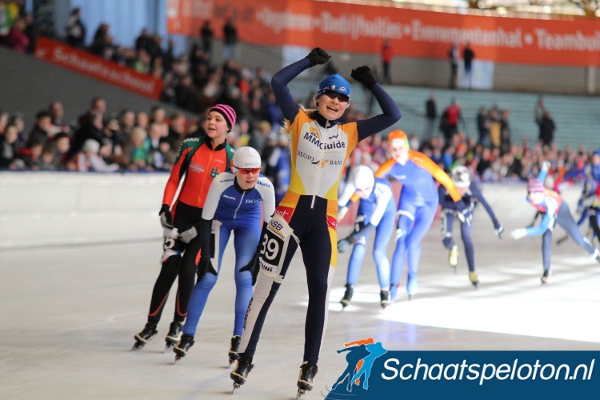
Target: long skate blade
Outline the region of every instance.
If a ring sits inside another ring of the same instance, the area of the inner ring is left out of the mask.
[[[240,388],[241,385],[237,383],[233,383],[232,395],[234,394],[235,390]]]
[[[305,394],[305,390],[303,389],[298,389],[297,393],[296,400],[300,400],[301,396]]]

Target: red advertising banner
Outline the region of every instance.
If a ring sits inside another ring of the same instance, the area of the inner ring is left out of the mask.
[[[103,59],[87,52],[79,50],[59,42],[42,37],[37,40],[36,48],[34,54],[35,57],[89,76],[139,94],[155,99],[159,99],[162,89],[163,84],[162,80]]]
[[[168,0],[168,33],[198,36],[204,20],[210,19],[216,36],[222,36],[222,27],[226,18],[232,18],[242,41],[254,44],[278,46],[291,45],[310,48],[318,46],[333,51],[369,53],[380,54],[384,38],[390,39],[395,55],[424,58],[446,58],[453,42],[465,43],[470,42],[477,59],[505,63],[576,66],[600,66],[600,21],[580,18],[553,20],[479,16],[404,9],[391,6],[378,6],[307,0]]]

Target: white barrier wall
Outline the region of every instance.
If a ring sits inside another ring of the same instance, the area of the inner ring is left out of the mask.
[[[69,244],[158,239],[162,236],[158,215],[168,174],[125,174],[53,173],[38,172],[20,173],[0,173],[0,248],[6,248],[61,244]],[[483,193],[506,230],[523,227],[530,223],[535,211],[526,201],[526,189],[524,184],[483,184]],[[574,213],[581,189],[578,185],[564,188],[562,194]],[[483,222],[488,226],[486,213],[481,206],[476,212],[478,225]]]
[[[56,173],[37,172],[17,173],[6,172],[0,174],[0,248],[20,247],[42,245],[87,243],[158,238],[162,235],[158,215],[168,174],[124,174]]]

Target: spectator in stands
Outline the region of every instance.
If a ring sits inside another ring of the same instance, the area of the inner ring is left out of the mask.
[[[67,154],[66,159],[70,161],[76,154],[80,152],[85,142],[89,139],[95,140],[100,144],[102,144],[105,138],[102,132],[103,128],[103,114],[97,111],[93,111],[88,113],[86,120],[75,132],[69,150]]]
[[[100,149],[100,145],[96,140],[88,139],[82,147],[81,151],[76,155],[75,159],[77,167],[77,171],[82,172],[117,172],[120,168],[118,164],[107,164],[99,153]]]
[[[70,138],[67,133],[60,132],[55,135],[53,139],[54,145],[57,151],[56,157],[59,161],[63,169],[67,161],[66,156],[70,146]]]
[[[78,48],[83,48],[85,44],[86,28],[81,19],[81,10],[78,6],[71,11],[71,12],[66,24],[65,29],[67,35],[66,40],[69,45]]]
[[[452,98],[451,103],[446,109],[442,118],[441,125],[440,124],[445,140],[446,144],[450,143],[454,134],[458,132],[460,120],[462,119],[461,110],[456,101],[456,99]]]
[[[104,122],[103,135],[104,137],[101,144],[110,144],[110,154],[120,155],[122,152],[122,145],[124,138],[120,128],[119,122],[116,113],[106,118]]]
[[[426,101],[425,105],[426,113],[425,111],[426,123],[424,135],[424,139],[427,140],[432,139],[435,121],[436,117],[437,118],[436,97],[435,93],[432,92],[428,100]]]
[[[463,51],[463,61],[464,75],[463,79],[464,85],[467,89],[472,89],[472,62],[475,56],[473,51],[470,46],[470,42],[466,42],[465,47]]]
[[[458,43],[454,42],[451,48],[448,53],[448,56],[450,64],[450,77],[449,86],[452,90],[456,88],[457,76],[459,57],[458,50]]]
[[[23,18],[18,18],[10,29],[8,37],[8,45],[16,51],[21,52],[26,52],[30,44],[30,40],[27,36],[24,31],[27,26],[27,21]]]
[[[39,170],[46,171],[53,171],[62,170],[63,166],[61,163],[54,141],[47,141],[44,147],[43,147],[41,155],[36,164]]]
[[[25,123],[23,113],[17,112],[10,117],[8,125],[14,125],[17,129],[18,132],[17,147],[21,147],[25,146],[26,142],[26,136],[24,132],[25,127]]]
[[[92,43],[90,47],[90,52],[96,55],[101,57],[104,55],[105,49],[111,45],[112,41],[109,32],[109,25],[105,23],[100,24],[95,33]]]
[[[152,40],[148,31],[147,28],[143,28],[139,36],[136,38],[135,43],[135,50],[138,51],[141,49],[148,51]]]
[[[205,20],[203,25],[200,31],[201,42],[201,46],[202,50],[209,60],[212,54],[212,44],[214,36],[210,20]]]
[[[146,163],[149,168],[156,169],[160,169],[163,163],[163,156],[160,150],[160,142],[163,137],[163,126],[158,122],[150,122],[148,129],[148,135],[145,140],[146,144],[143,146],[147,148],[147,152]]]
[[[223,50],[223,61],[235,59],[235,50],[238,39],[237,30],[233,23],[232,19],[230,17],[224,25],[223,30],[223,41],[224,45]]]
[[[488,119],[490,126],[490,137],[492,146],[499,149],[501,142],[501,120],[500,111],[495,104],[489,111]]]
[[[150,115],[150,123],[154,123],[158,125],[160,131],[161,137],[168,136],[168,132],[169,128],[165,120],[165,109],[160,106],[156,105],[152,107]]]
[[[147,170],[147,165],[146,160],[148,156],[149,146],[148,142],[146,142],[147,134],[146,130],[138,126],[136,126],[132,131],[130,138],[128,143],[124,144],[123,149],[123,153],[125,160],[128,169],[132,171]]]
[[[7,4],[5,0],[0,0],[0,45],[8,45],[8,38],[13,21],[8,10]]]
[[[150,73],[151,65],[151,58],[149,54],[146,49],[142,48],[137,51],[137,58],[133,65],[133,69],[138,72],[145,74]]]
[[[43,110],[36,114],[36,121],[34,126],[28,137],[28,143],[37,142],[41,143],[43,147],[51,134],[51,130],[52,124],[50,115],[47,111]]]
[[[51,118],[52,130],[54,134],[61,132],[66,132],[66,133],[70,132],[70,127],[63,121],[64,113],[64,108],[61,102],[55,101],[49,104],[48,112]]]
[[[162,54],[162,61],[163,73],[166,74],[166,73],[171,71],[172,70],[172,66],[175,59],[174,53],[175,45],[174,41],[172,39],[167,41],[167,48]]]
[[[534,111],[534,119],[536,123],[536,124],[540,125],[543,118],[546,112],[543,97],[540,95],[538,98]]]
[[[120,130],[124,137],[128,137],[135,124],[135,114],[132,110],[124,109],[120,113],[119,122]]]
[[[90,120],[90,116],[93,114],[100,114],[102,120],[106,111],[106,102],[101,96],[95,96],[92,100],[90,104],[90,109],[78,118],[79,126],[81,127],[88,124]]]
[[[35,16],[34,21],[35,29],[39,35],[40,35],[52,38],[56,35],[55,24],[55,12],[53,0],[42,0],[34,3],[34,12]]]
[[[18,149],[15,155],[14,159],[9,167],[10,169],[25,170],[39,169],[37,165],[38,160],[42,152],[44,145],[43,143],[36,139],[37,140],[30,141],[28,145],[25,147]]]
[[[382,63],[383,75],[383,83],[391,84],[392,82],[390,70],[390,66],[393,58],[393,50],[389,39],[385,37],[382,47],[381,59]]]
[[[500,120],[500,148],[503,153],[509,151],[511,143],[511,133],[509,121],[510,112],[506,109],[501,111]]]
[[[177,149],[180,143],[184,140],[186,133],[186,118],[184,114],[180,111],[176,111],[171,114],[167,134],[167,138],[170,144],[173,149]]]
[[[491,146],[490,129],[489,115],[487,109],[482,106],[478,112],[476,120],[478,132],[478,143],[483,146],[487,147]]]
[[[551,146],[554,138],[554,132],[556,128],[555,124],[550,112],[546,111],[538,125],[539,125],[539,139],[543,145]]]
[[[9,125],[2,136],[0,136],[0,169],[7,169],[12,162],[15,156],[17,149],[18,130],[17,127],[13,125]]]
[[[145,130],[147,128],[149,121],[148,113],[141,111],[136,114],[135,119],[135,127],[140,127]]]

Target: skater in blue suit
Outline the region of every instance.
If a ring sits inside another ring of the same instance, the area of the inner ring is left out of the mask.
[[[527,186],[528,194],[527,199],[536,209],[544,214],[540,225],[532,227],[513,230],[511,233],[512,238],[516,240],[526,236],[530,236],[543,235],[542,251],[543,259],[543,274],[541,278],[542,284],[546,284],[551,274],[551,248],[552,234],[556,223],[564,229],[574,242],[584,249],[598,261],[600,261],[600,252],[592,246],[589,240],[582,235],[578,228],[577,224],[571,215],[569,207],[559,194],[544,187],[543,183],[548,172],[549,162],[544,162],[537,178],[530,179]]]
[[[207,265],[207,271],[196,284],[191,295],[186,321],[182,329],[182,338],[174,348],[176,355],[176,361],[185,356],[190,347],[194,344],[196,329],[209,295],[217,280],[221,268],[223,255],[231,234],[234,233],[236,298],[234,325],[229,354],[230,364],[238,358],[237,353],[243,328],[245,313],[252,294],[253,278],[251,271],[245,269],[255,255],[262,229],[261,220],[269,221],[275,209],[275,196],[273,186],[267,178],[260,174],[261,158],[257,151],[250,147],[242,147],[236,151],[233,158],[234,172],[226,172],[216,176],[210,187],[201,218],[207,222],[203,226],[211,227],[210,219],[215,237],[211,239],[211,230],[205,229],[199,233],[203,238],[200,265]],[[193,228],[181,234],[184,238],[186,233],[195,236],[198,232]],[[218,256],[216,271],[210,257]],[[211,248],[211,244],[215,246],[214,253]]]
[[[472,217],[471,212],[462,200],[460,195],[451,179],[441,168],[425,155],[416,151],[410,150],[408,138],[403,131],[397,130],[391,132],[388,137],[389,146],[392,158],[384,163],[375,174],[376,178],[389,176],[403,184],[397,213],[398,219],[396,234],[396,248],[392,259],[390,295],[392,303],[395,300],[406,261],[408,265],[407,282],[406,288],[409,299],[417,292],[417,279],[421,250],[421,241],[433,222],[439,203],[439,198],[434,179],[444,186],[457,204],[459,218],[469,223]]]
[[[394,228],[396,204],[390,183],[386,180],[379,178],[375,179],[373,172],[369,167],[362,165],[355,168],[351,175],[350,179],[339,199],[338,204],[340,208],[338,220],[342,219],[347,211],[351,196],[357,194],[360,198],[355,224],[354,232],[337,243],[339,253],[345,252],[350,246],[354,244],[348,267],[346,290],[344,296],[340,302],[344,308],[350,303],[366,251],[366,245],[371,232],[375,229],[375,235],[373,253],[379,280],[381,306],[385,308],[390,302],[390,264],[386,252],[388,244]]]
[[[475,182],[471,181],[470,174],[466,167],[459,165],[454,168],[451,172],[451,177],[455,185],[462,197],[463,201],[472,212],[478,203],[482,205],[490,217],[496,233],[500,239],[504,230],[498,221],[491,207],[484,197],[479,187]],[[439,198],[442,209],[441,214],[441,223],[443,238],[443,244],[449,251],[449,264],[456,271],[456,267],[458,263],[458,247],[453,239],[453,227],[455,218],[458,208],[444,187],[440,184],[439,191]],[[469,270],[469,279],[476,288],[479,282],[475,268],[474,248],[471,236],[472,228],[472,224],[461,221],[461,236],[464,246],[465,253]]]

